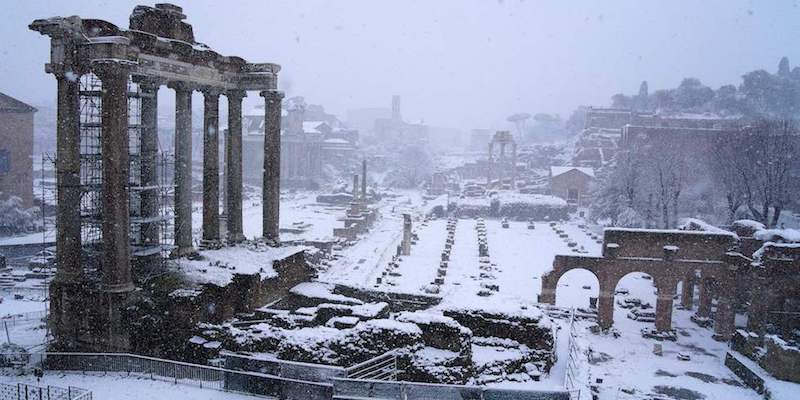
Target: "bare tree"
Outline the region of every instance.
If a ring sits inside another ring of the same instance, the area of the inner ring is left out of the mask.
[[[742,129],[742,134],[720,138],[716,142],[713,156],[716,181],[723,187],[731,219],[733,219],[738,208],[744,205],[752,216],[766,226],[773,227],[777,225],[781,214],[790,199],[793,189],[790,184],[791,171],[798,165],[794,154],[798,149],[798,129],[794,122],[787,120],[762,120]]]

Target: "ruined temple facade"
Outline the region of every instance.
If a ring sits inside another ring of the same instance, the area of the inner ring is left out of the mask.
[[[517,145],[513,137],[509,131],[497,131],[488,144],[488,158],[487,183],[490,187],[496,179],[499,188],[503,188],[514,189],[516,186],[517,172],[516,164],[517,160]],[[510,159],[507,159],[506,148],[510,146]],[[504,183],[507,178],[509,183]]]
[[[155,222],[163,218],[154,204],[153,192],[160,184],[156,173],[157,137],[157,92],[163,85],[175,91],[174,239],[173,255],[180,257],[195,254],[192,235],[192,144],[192,92],[201,91],[204,96],[203,141],[203,195],[202,244],[209,246],[221,246],[224,238],[232,242],[242,241],[241,104],[248,91],[258,91],[265,101],[263,192],[263,237],[269,244],[278,245],[281,92],[276,89],[279,65],[268,63],[250,63],[237,56],[223,56],[194,39],[193,30],[179,6],[158,3],[155,7],[137,6],[130,15],[130,29],[124,30],[105,20],[57,17],[32,21],[29,28],[51,38],[51,59],[44,69],[56,77],[58,104],[56,169],[57,183],[57,274],[51,286],[51,321],[57,347],[69,349],[90,348],[123,351],[129,347],[128,333],[120,328],[125,309],[136,289],[132,263],[130,206],[135,201],[142,211],[139,222],[142,236],[157,235]],[[81,97],[89,95],[78,86],[86,75],[100,80],[101,90],[96,91],[102,105],[97,123],[101,170],[99,212],[102,241],[100,263],[93,269],[87,268],[82,240],[81,191],[82,143]],[[227,175],[227,239],[220,236],[219,201],[219,96],[227,97],[229,111],[225,155]],[[138,86],[137,98],[141,103],[139,127],[140,170],[132,171],[129,162],[131,81]],[[133,197],[130,183],[134,174],[141,180]]]

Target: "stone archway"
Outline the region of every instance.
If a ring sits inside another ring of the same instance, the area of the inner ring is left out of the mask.
[[[614,288],[614,308],[613,315],[615,322],[621,318],[625,318],[630,311],[637,308],[654,313],[657,300],[657,290],[652,276],[646,273],[637,271],[632,271],[623,275],[618,279]],[[641,305],[632,305],[628,307],[621,305],[627,299],[635,299],[641,300]],[[649,308],[645,309],[644,303],[648,304]],[[628,291],[624,293],[619,292],[624,290]]]
[[[589,298],[594,297],[599,297],[600,283],[596,275],[590,270],[583,268],[573,268],[563,272],[556,283],[554,306],[581,307],[588,307],[590,303]]]

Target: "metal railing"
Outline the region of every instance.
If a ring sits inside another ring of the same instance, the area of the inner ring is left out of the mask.
[[[565,388],[570,392],[570,399],[575,400],[581,400],[581,386],[578,382],[579,365],[578,362],[581,352],[576,340],[577,334],[575,323],[575,310],[573,309],[570,315],[568,345],[567,364],[565,370],[565,379],[564,377]]]
[[[0,325],[4,324],[10,327],[25,323],[34,322],[44,322],[48,315],[48,311],[45,310],[40,311],[12,314],[0,317]]]
[[[347,378],[354,379],[389,380],[396,380],[398,373],[397,356],[395,351],[391,351],[381,355],[352,366],[346,369],[347,374]]]
[[[0,384],[0,400],[92,400],[92,392],[86,389],[71,386],[66,388],[54,386],[40,386],[22,383],[15,384]]]
[[[223,391],[245,393],[254,395],[290,399],[330,399],[333,385],[285,378],[263,373],[240,371],[124,353],[69,353],[47,352],[30,354],[27,366],[40,366],[43,370],[61,371],[119,373],[136,377],[153,379]],[[14,358],[17,354],[0,354],[4,358]]]
[[[367,379],[335,378],[334,384],[336,399],[347,400],[360,400],[371,398],[390,400],[429,399],[472,399],[477,400],[500,399],[529,400],[566,400],[570,399],[568,391],[557,391],[529,390],[497,388],[481,386],[458,385],[372,380]]]

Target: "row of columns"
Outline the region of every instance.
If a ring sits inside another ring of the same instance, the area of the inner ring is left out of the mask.
[[[499,161],[495,164],[494,158],[494,139],[488,145],[488,159],[487,180],[487,184],[491,184],[492,179],[494,178],[495,170],[496,168],[499,183],[502,187],[504,177],[503,168],[505,162],[506,142],[500,142]],[[511,166],[510,170],[511,178],[511,189],[515,188],[516,184],[516,176],[517,146],[515,142],[511,142],[512,149],[511,150]]]
[[[101,142],[103,179],[101,189],[103,252],[103,289],[108,292],[126,292],[134,289],[130,266],[129,209],[129,186],[128,81],[131,67],[121,60],[93,63],[92,70],[102,82]],[[79,282],[83,275],[80,204],[81,193],[80,170],[80,72],[65,67],[54,71],[58,86],[58,112],[56,172],[58,183],[57,244],[58,280],[62,282]],[[200,88],[204,95],[203,226],[203,240],[207,243],[220,243],[219,212],[219,96],[224,93],[229,101],[228,137],[226,141],[228,233],[227,240],[235,243],[244,239],[242,217],[242,101],[246,94],[244,90],[223,91],[215,88]],[[192,92],[197,88],[184,82],[170,82],[167,86],[175,90],[175,218],[174,222],[176,253],[180,256],[196,253],[192,241]],[[160,241],[157,164],[158,152],[157,121],[157,96],[162,80],[143,78],[139,82],[141,94],[141,207],[143,221],[140,240],[147,245],[158,245]],[[266,106],[265,122],[263,200],[263,237],[270,244],[279,245],[279,203],[280,127],[282,91],[269,90],[261,92]]]

